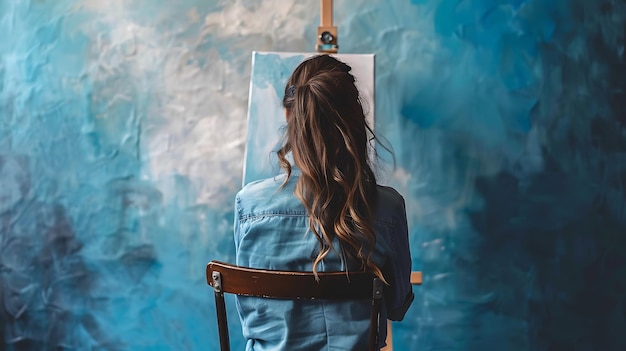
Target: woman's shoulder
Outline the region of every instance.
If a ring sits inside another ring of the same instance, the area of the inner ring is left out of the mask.
[[[406,220],[406,212],[405,201],[403,197],[395,188],[387,186],[378,185],[378,197],[376,205],[375,217],[377,222],[386,222],[395,224],[407,221]]]
[[[285,175],[280,175],[275,177],[254,181],[247,184],[236,194],[236,204],[241,215],[248,214],[279,213],[293,211],[295,208],[300,209],[301,205],[299,201],[293,194],[295,179],[291,178],[285,183]]]
[[[394,188],[390,186],[379,185],[377,185],[378,193],[378,200],[380,204],[385,205],[391,205],[396,204],[404,206],[404,199],[402,195]]]
[[[264,193],[273,193],[280,189],[284,182],[286,176],[283,174],[277,176],[269,178],[257,180],[251,182],[247,184],[238,192],[237,197],[257,196]]]

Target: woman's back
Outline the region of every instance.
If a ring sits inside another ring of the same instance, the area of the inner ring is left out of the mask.
[[[368,302],[292,301],[245,297],[237,297],[237,306],[241,318],[244,336],[248,339],[246,350],[361,350],[367,348],[370,308]],[[248,267],[281,270],[310,271],[312,262],[319,252],[317,239],[307,231],[309,225],[307,211],[298,198],[293,195],[298,176],[294,174],[282,188],[284,176],[251,183],[239,192],[236,199],[235,236],[237,264]],[[387,310],[396,319],[401,319],[413,296],[407,279],[410,274],[410,260],[403,198],[392,188],[378,186],[378,204],[375,210],[373,225],[377,239],[372,258],[383,270],[390,285],[386,292],[382,321],[387,317]],[[360,264],[348,263],[333,251],[318,265],[318,271],[334,271],[359,270]],[[383,327],[380,337],[382,346],[386,332]]]
[[[283,176],[249,184],[237,195],[235,219],[236,264],[256,268],[304,271],[369,271],[387,284],[381,323],[380,338],[384,343],[386,319],[401,320],[413,299],[410,283],[411,259],[409,249],[404,200],[395,190],[377,185],[369,157],[374,136],[365,119],[354,77],[349,66],[328,55],[321,55],[305,60],[294,71],[286,85],[283,103],[286,113],[285,141],[277,153],[281,168],[286,172]],[[248,350],[365,350],[369,328],[369,305],[358,302],[301,301],[283,301],[238,296],[238,307]]]

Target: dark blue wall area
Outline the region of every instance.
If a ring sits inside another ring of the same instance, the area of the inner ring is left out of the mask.
[[[413,252],[426,276],[418,304],[409,318],[415,326],[397,324],[405,344],[429,350],[626,350],[625,324],[626,240],[626,62],[624,57],[626,5],[617,1],[417,1],[417,8],[402,7],[393,13],[393,20],[400,24],[375,38],[396,38],[384,48],[402,58],[397,60],[380,55],[378,94],[397,89],[393,98],[383,97],[377,113],[378,120],[391,117],[393,123],[380,122],[393,141],[401,167],[409,172],[401,176],[413,202]],[[368,8],[354,15],[354,23],[364,24],[371,12]],[[427,19],[425,24],[411,21],[416,17]]]
[[[304,51],[312,49],[320,4],[316,1],[159,1],[0,1],[0,350],[217,350],[213,299],[203,277],[204,264],[211,259],[233,260],[232,200],[241,182],[251,50]],[[416,300],[403,323],[394,324],[395,350],[617,350],[626,350],[626,4],[621,0],[390,0],[336,1],[335,21],[340,31],[341,53],[376,53],[376,130],[392,144],[397,163],[380,178],[406,195],[414,268],[424,272],[424,285],[415,288]],[[230,316],[234,350],[243,347],[235,313]]]

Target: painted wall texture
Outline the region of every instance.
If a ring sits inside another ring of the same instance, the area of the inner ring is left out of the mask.
[[[55,350],[217,350],[213,299],[203,277],[204,266],[209,259],[232,260],[232,199],[241,184],[251,51],[311,51],[319,14],[319,1],[99,0],[53,1],[3,0],[0,9],[0,349],[15,351]],[[395,326],[395,348],[402,350],[626,350],[626,91],[625,33],[626,2],[617,0],[337,0],[335,14],[341,53],[376,53],[376,128],[395,150],[396,167],[389,166],[384,181],[397,187],[407,200],[414,267],[424,271],[424,285],[415,288],[416,300],[405,321]],[[234,350],[243,347],[235,314],[230,315]]]

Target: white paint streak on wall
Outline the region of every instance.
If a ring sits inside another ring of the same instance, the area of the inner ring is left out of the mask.
[[[177,196],[173,178],[184,177],[191,181],[195,203],[220,208],[231,201],[230,196],[241,184],[250,65],[250,55],[245,53],[253,50],[283,48],[302,50],[305,42],[314,42],[304,38],[307,24],[312,22],[318,11],[317,4],[304,2],[290,3],[278,7],[274,1],[255,2],[235,1],[222,2],[221,11],[201,15],[196,8],[176,9],[171,5],[174,12],[183,14],[149,20],[150,26],[144,26],[137,19],[137,12],[131,13],[128,5],[121,1],[104,2],[92,0],[84,0],[76,7],[98,13],[100,20],[85,28],[89,36],[98,38],[93,50],[97,58],[91,67],[93,79],[104,81],[121,70],[133,78],[133,88],[106,83],[107,94],[98,94],[99,98],[120,99],[127,102],[137,96],[144,100],[132,101],[138,111],[145,111],[146,116],[141,116],[141,157],[145,165],[142,171],[142,178],[151,180],[162,193],[166,204]],[[156,20],[163,21],[168,30],[159,29],[153,25]],[[189,30],[190,26],[202,25],[201,30]],[[241,54],[231,56],[233,51]],[[135,95],[132,91],[142,92]],[[99,117],[106,118],[106,113]]]
[[[301,51],[300,47],[303,40],[309,43],[311,51],[315,43],[315,31],[311,32],[308,27],[319,14],[319,3],[314,1],[280,2],[269,0],[252,2],[248,1],[238,0],[234,1],[225,1],[222,11],[209,14],[205,19],[205,29],[216,37],[230,39],[237,48],[252,48],[256,51],[266,50],[287,51]]]
[[[246,112],[250,67],[249,54],[236,58],[224,58],[218,50],[222,47],[227,50],[248,50],[294,44],[300,46],[306,24],[310,22],[311,4],[293,3],[278,6],[272,1],[262,1],[252,5],[242,1],[228,1],[220,11],[206,15],[200,35],[185,42],[178,41],[169,51],[163,66],[163,86],[165,98],[162,111],[154,111],[161,116],[161,124],[153,126],[154,130],[148,132],[148,157],[151,161],[150,174],[158,183],[166,201],[174,196],[172,189],[165,186],[168,182],[167,178],[174,174],[187,176],[196,190],[196,201],[214,207],[222,207],[232,201],[229,196],[239,187],[243,164],[243,154],[246,130]],[[197,48],[208,41],[215,41],[204,57],[196,57],[203,51]],[[167,140],[167,147],[159,145]]]
[[[190,180],[195,189],[196,202],[218,207],[231,202],[226,197],[239,183],[235,180],[240,175],[242,166],[237,160],[243,160],[243,147],[245,131],[245,94],[239,96],[222,90],[229,76],[235,76],[239,74],[212,49],[204,59],[208,63],[203,68],[194,63],[186,63],[192,60],[184,49],[178,49],[178,55],[169,55],[165,62],[163,76],[163,99],[160,111],[153,111],[161,117],[145,131],[147,148],[146,157],[150,162],[149,175],[159,184],[166,200],[173,198],[175,189],[166,187],[171,176],[185,176]],[[230,187],[231,191],[223,191]]]

